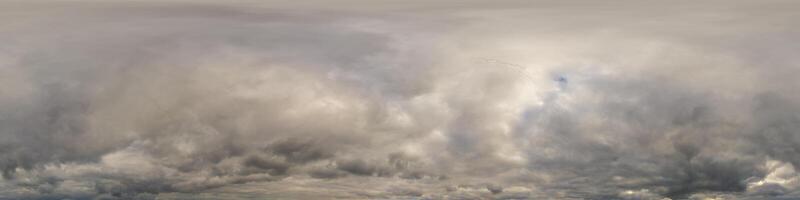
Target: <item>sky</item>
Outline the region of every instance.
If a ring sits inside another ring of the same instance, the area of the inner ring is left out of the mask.
[[[189,199],[605,199],[634,200],[703,199],[800,199],[800,129],[800,42],[800,2],[787,0],[635,1],[472,1],[378,1],[356,0],[320,1],[48,0],[0,0],[0,200]]]

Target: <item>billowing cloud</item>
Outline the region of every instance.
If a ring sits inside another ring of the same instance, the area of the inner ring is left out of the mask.
[[[800,197],[799,159],[800,97],[795,75],[799,73],[797,3],[789,1],[747,1],[671,2],[639,1],[606,2],[508,1],[503,2],[449,1],[371,2],[355,1],[300,3],[279,2],[95,1],[10,1],[0,3],[0,199],[554,199],[788,199]]]

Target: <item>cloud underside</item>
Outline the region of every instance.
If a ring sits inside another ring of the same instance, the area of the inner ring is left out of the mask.
[[[800,165],[800,112],[798,43],[797,3],[778,1],[742,2],[631,2],[570,4],[554,2],[455,3],[450,1],[396,5],[351,1],[334,6],[280,3],[96,2],[9,2],[0,4],[0,199],[555,199],[787,199],[800,196],[800,176],[794,167]]]

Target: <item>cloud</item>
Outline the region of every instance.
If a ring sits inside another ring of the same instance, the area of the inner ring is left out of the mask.
[[[314,199],[774,199],[797,197],[797,128],[800,97],[794,93],[798,45],[788,42],[795,39],[794,1],[743,2],[729,1],[663,3],[659,2],[565,3],[552,1],[487,3],[474,1],[408,2],[402,4],[353,1],[314,4],[243,2],[230,3],[130,1],[81,3],[64,1],[36,2],[0,2],[0,103],[0,199],[261,199],[265,198]]]

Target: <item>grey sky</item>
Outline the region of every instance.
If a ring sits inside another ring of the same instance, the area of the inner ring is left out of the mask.
[[[800,164],[800,80],[798,3],[793,1],[379,1],[319,1],[290,3],[283,1],[69,1],[1,1],[0,11],[0,199],[783,199],[800,198],[800,176],[794,167]]]

